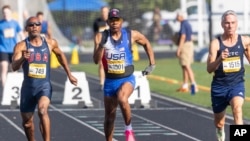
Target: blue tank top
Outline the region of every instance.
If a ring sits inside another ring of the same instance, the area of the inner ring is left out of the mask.
[[[32,51],[30,58],[24,62],[22,66],[24,74],[24,79],[23,84],[24,86],[37,87],[42,84],[50,82],[50,51],[47,43],[45,39],[46,38],[41,37],[43,41],[41,46],[37,47],[32,46],[27,37],[25,40],[27,49]]]
[[[229,57],[223,61],[215,72],[215,74],[213,78],[212,84],[217,84],[221,85],[228,86],[234,85],[241,82],[244,82],[244,74],[245,72],[243,60],[244,58],[244,51],[245,51],[244,47],[242,43],[241,37],[242,36],[238,35],[238,39],[236,43],[233,47],[228,47],[223,44],[221,39],[222,38],[218,37],[219,43],[220,46],[217,54],[217,58],[218,58],[223,50],[227,48],[229,51]]]
[[[134,70],[133,61],[133,59],[131,47],[131,31],[128,29],[122,28],[121,31],[122,33],[120,39],[116,40],[113,39],[108,29],[108,33],[107,38],[105,43],[103,46],[105,47],[104,54],[103,62],[104,68],[106,75],[107,78],[119,78],[126,77],[132,74]]]

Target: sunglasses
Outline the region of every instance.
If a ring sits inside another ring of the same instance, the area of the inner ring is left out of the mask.
[[[28,23],[27,25],[28,27],[32,27],[36,25],[36,26],[40,26],[42,24],[39,22],[35,23]]]

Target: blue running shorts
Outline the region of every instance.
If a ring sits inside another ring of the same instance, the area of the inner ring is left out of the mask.
[[[52,88],[50,84],[51,83],[45,83],[39,86],[34,88],[35,87],[27,87],[23,86],[21,90],[21,94],[20,109],[21,112],[34,112],[39,99],[40,99],[41,96],[46,96],[50,99],[51,99],[52,93]]]
[[[244,82],[242,82],[235,85],[231,86],[230,86],[212,85],[211,92],[211,97],[213,112],[215,113],[219,113],[225,110],[227,106],[228,106],[231,99],[236,96],[241,96],[239,97],[245,98],[245,89]]]
[[[112,96],[116,95],[118,90],[119,90],[120,86],[121,86],[126,82],[128,82],[132,84],[133,88],[135,87],[135,77],[134,75],[130,75],[130,76],[123,78],[114,79],[110,79],[106,78],[105,80],[104,87],[104,95],[107,96]]]

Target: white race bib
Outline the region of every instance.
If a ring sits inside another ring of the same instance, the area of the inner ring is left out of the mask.
[[[14,29],[12,28],[6,28],[8,29],[4,29],[4,37],[7,38],[13,38],[15,35]]]

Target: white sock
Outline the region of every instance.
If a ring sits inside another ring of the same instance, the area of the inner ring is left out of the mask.
[[[182,88],[188,88],[188,84],[186,83],[185,82],[182,86]]]
[[[128,130],[132,130],[132,127],[131,122],[129,125],[125,125],[125,131]]]

